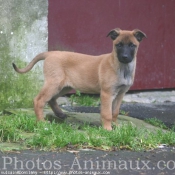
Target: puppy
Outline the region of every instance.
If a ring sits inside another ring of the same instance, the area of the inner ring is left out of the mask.
[[[116,28],[108,33],[107,37],[108,35],[112,39],[113,45],[112,52],[110,53],[97,56],[94,56],[71,52],[63,51],[55,51],[45,52],[38,55],[31,61],[27,67],[20,69],[13,63],[14,70],[20,73],[25,73],[31,70],[34,65],[39,61],[44,59],[44,75],[45,79],[44,84],[41,90],[34,100],[34,108],[38,121],[44,120],[43,109],[45,104],[48,103],[52,109],[56,116],[63,118],[65,117],[58,105],[56,101],[57,98],[67,93],[72,89],[76,89],[83,93],[94,94],[100,93],[101,105],[101,119],[104,129],[112,130],[111,123],[114,122],[117,124],[117,117],[119,113],[119,110],[123,97],[133,83],[135,74],[136,62],[136,57],[139,45],[142,40],[146,35],[141,31],[137,29],[130,31],[123,30]]]

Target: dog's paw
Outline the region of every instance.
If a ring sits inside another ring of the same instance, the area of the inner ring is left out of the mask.
[[[61,119],[64,120],[68,117],[67,115],[63,113],[58,113],[60,114],[55,116],[59,118]]]
[[[103,126],[104,129],[110,131],[112,130],[112,127],[110,126]]]

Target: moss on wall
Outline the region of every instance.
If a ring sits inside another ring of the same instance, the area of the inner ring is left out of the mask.
[[[33,98],[37,93],[41,83],[38,79],[42,80],[40,75],[41,71],[40,66],[38,66],[31,72],[22,75],[18,74],[13,70],[12,66],[12,62],[16,63],[20,66],[25,66],[27,62],[31,61],[33,57],[39,53],[47,50],[48,33],[47,26],[48,0],[5,0],[0,0],[0,41],[1,39],[0,46],[0,110],[5,108],[26,107],[31,107]]]

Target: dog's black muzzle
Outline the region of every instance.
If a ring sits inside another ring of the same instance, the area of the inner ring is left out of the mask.
[[[118,58],[121,63],[122,63],[126,64],[132,62],[133,58],[132,58],[127,55],[123,55],[119,57]]]
[[[120,43],[116,45],[117,56],[119,61],[120,62],[126,64],[130,63],[130,61],[131,63],[134,57],[135,51],[136,46],[135,45],[131,43],[129,44],[124,44]]]

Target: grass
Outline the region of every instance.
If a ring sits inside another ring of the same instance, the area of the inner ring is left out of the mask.
[[[65,123],[58,124],[54,122],[52,123],[44,122],[40,122],[36,123],[35,116],[20,112],[20,113],[15,115],[1,116],[0,119],[0,144],[5,142],[12,143],[17,143],[31,149],[54,150],[67,149],[71,144],[71,148],[90,148],[104,150],[122,149],[137,150],[143,150],[147,149],[156,148],[160,144],[165,144],[171,146],[175,146],[175,132],[172,130],[165,132],[160,129],[154,133],[147,130],[143,128],[139,129],[129,123],[128,124],[124,124],[114,128],[111,132],[105,130],[101,127],[92,127],[87,124],[81,125],[80,129],[76,129],[70,125]]]
[[[82,94],[78,91],[76,91],[76,93],[71,95],[70,98],[71,104],[73,105],[75,104],[79,106],[92,106],[94,107],[99,106],[100,102],[100,98],[96,96],[92,95],[84,94]]]
[[[148,118],[150,119],[145,119],[145,123],[146,122],[154,126],[159,127],[163,129],[168,129],[168,127],[160,120],[156,118]]]

